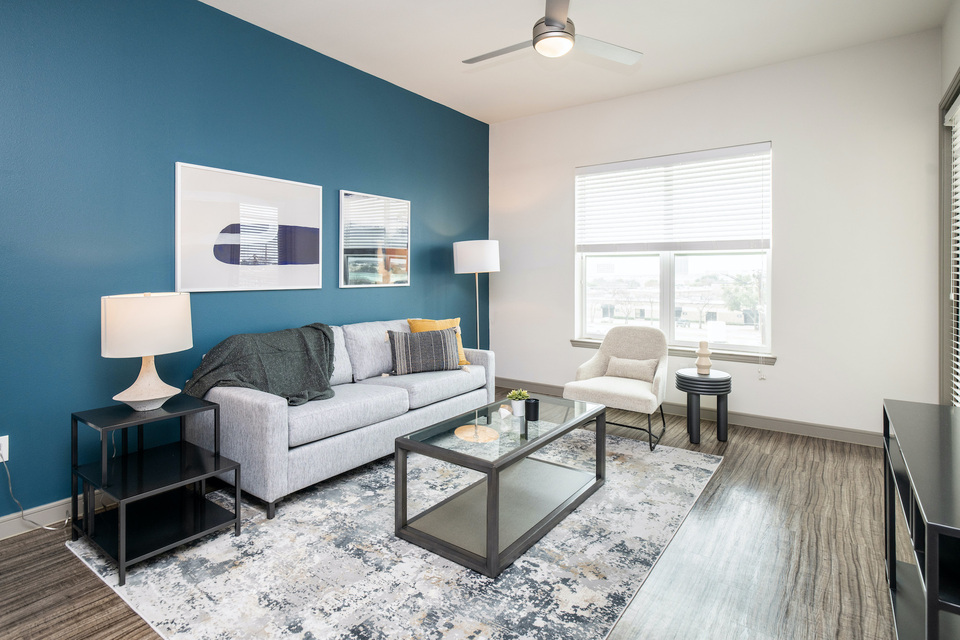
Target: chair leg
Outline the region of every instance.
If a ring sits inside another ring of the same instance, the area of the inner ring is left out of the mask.
[[[647,414],[648,422],[648,428],[614,422],[608,419],[607,418],[606,424],[620,426],[635,429],[646,432],[648,435],[648,445],[650,451],[654,451],[657,444],[665,433],[666,424],[665,423],[665,418],[661,404],[659,408],[661,413],[662,427],[661,432],[656,436],[653,435],[652,430],[652,414]]]

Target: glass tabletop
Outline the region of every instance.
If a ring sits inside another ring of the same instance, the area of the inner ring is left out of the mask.
[[[476,410],[411,433],[400,438],[418,442],[449,451],[453,451],[482,460],[494,462],[548,435],[599,414],[604,407],[599,404],[553,397],[530,395],[540,401],[539,420],[525,422],[524,418],[515,416],[510,412],[511,403],[506,400],[489,404]],[[526,434],[522,433],[526,425]]]

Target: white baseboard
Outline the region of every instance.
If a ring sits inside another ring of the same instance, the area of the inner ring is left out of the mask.
[[[735,412],[728,412],[728,423],[738,425],[780,432],[877,447],[883,447],[883,437],[881,433],[804,422]],[[497,377],[496,387],[521,388],[538,393],[562,397],[563,387],[559,386]],[[664,402],[663,411],[672,415],[686,416],[686,404]],[[701,419],[716,421],[716,410],[701,408]]]
[[[56,526],[62,523],[69,514],[70,508],[70,499],[69,498],[26,510],[23,514],[28,518],[42,524]],[[0,540],[31,531],[38,527],[22,519],[19,510],[14,513],[0,518]]]
[[[24,516],[42,525],[61,527],[70,514],[71,504],[70,497],[55,502],[25,510]],[[39,527],[24,520],[19,511],[0,518],[0,540],[38,529]],[[83,495],[78,496],[79,505],[78,510],[82,515],[84,508]],[[97,509],[102,508],[101,495],[98,491],[96,495]]]

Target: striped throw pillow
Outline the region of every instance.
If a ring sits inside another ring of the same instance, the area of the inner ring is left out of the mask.
[[[402,375],[421,372],[459,369],[459,360],[455,327],[441,330],[412,333],[388,331],[393,361],[393,375]]]

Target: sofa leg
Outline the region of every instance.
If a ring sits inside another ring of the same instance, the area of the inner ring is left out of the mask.
[[[267,519],[274,519],[276,512],[276,505],[278,501],[266,502]]]

